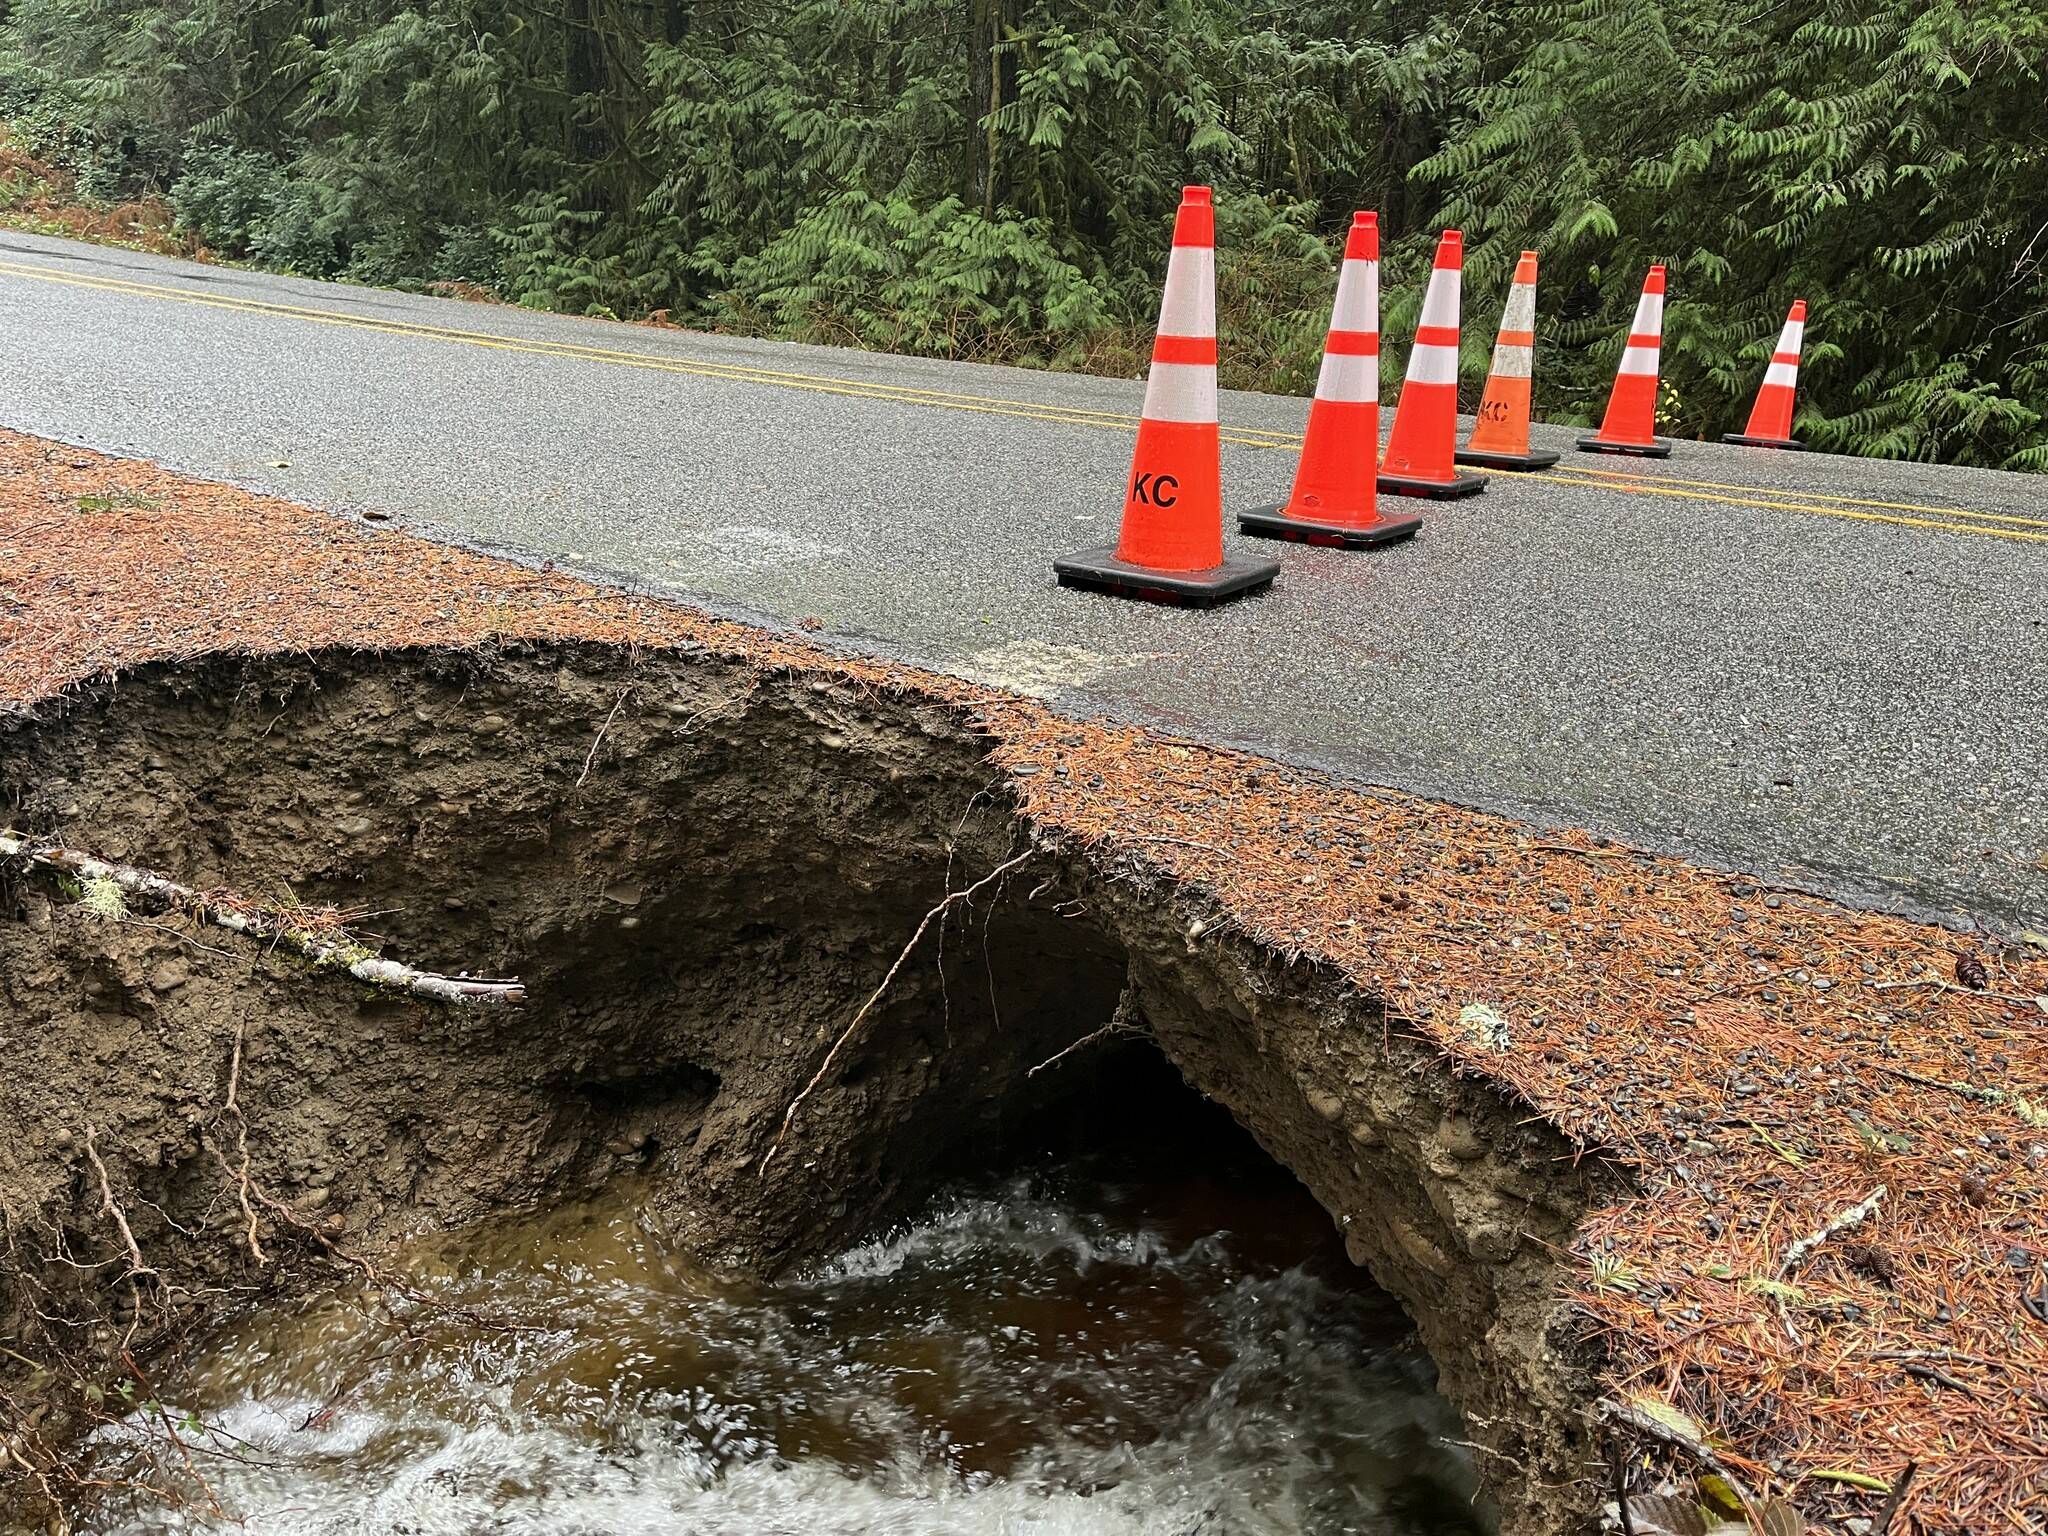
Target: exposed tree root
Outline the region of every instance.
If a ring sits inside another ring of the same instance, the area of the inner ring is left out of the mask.
[[[834,1042],[814,1074],[787,1107],[774,1139],[759,1163],[757,1171],[764,1172],[784,1141],[799,1108],[822,1083],[838,1057],[893,981],[934,921],[941,919],[954,905],[966,901],[1037,854],[1037,848],[1030,848],[1006,861],[971,886],[949,893],[923,917],[882,980]]]

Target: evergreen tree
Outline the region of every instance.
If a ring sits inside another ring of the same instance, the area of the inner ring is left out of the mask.
[[[989,0],[14,0],[0,12],[0,114],[24,149],[60,164],[90,197],[166,192],[186,227],[222,255],[295,271],[406,286],[459,279],[523,303],[948,355],[1133,372],[1141,368],[1168,220],[1184,182],[1217,187],[1221,222],[1220,324],[1226,383],[1300,390],[1312,378],[1340,234],[1354,207],[1378,207],[1388,230],[1386,329],[1410,326],[1437,228],[1467,230],[1471,385],[1484,367],[1488,309],[1524,245],[1544,253],[1538,409],[1586,420],[1602,400],[1643,269],[1660,259],[1673,269],[1666,350],[1671,432],[1714,433],[1739,423],[1790,298],[1813,304],[1801,430],[1829,449],[2048,468],[2048,116],[2041,111],[2048,17],[2035,0],[1686,0],[1650,7],[1609,0],[1481,1],[1454,14],[1416,0],[1132,0],[1118,7]]]

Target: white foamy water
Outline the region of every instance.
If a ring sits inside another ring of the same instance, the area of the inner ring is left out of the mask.
[[[735,1290],[678,1264],[623,1199],[465,1235],[412,1255],[410,1279],[452,1311],[343,1295],[256,1314],[222,1333],[177,1385],[179,1403],[204,1429],[187,1437],[223,1511],[260,1536],[856,1536],[1234,1536],[1477,1531],[1470,1466],[1443,1442],[1460,1434],[1395,1313],[1326,1257],[1300,1263],[1301,1240],[1327,1237],[1320,1213],[1267,1213],[1270,1197],[1208,1186],[1163,1190],[1068,1175],[1017,1181],[943,1202],[922,1219],[773,1289]],[[195,1499],[176,1511],[140,1501],[102,1511],[81,1527],[104,1536],[232,1529]],[[144,1449],[107,1438],[108,1466],[144,1467]]]

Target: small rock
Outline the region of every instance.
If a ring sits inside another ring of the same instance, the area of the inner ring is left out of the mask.
[[[146,984],[150,991],[160,994],[171,992],[184,985],[189,979],[190,971],[187,963],[180,955],[166,959],[151,969],[146,978]]]
[[[503,716],[496,714],[488,714],[477,720],[471,728],[473,734],[483,736],[491,736],[501,733],[507,728],[508,722]]]
[[[1474,1132],[1468,1118],[1462,1115],[1450,1115],[1441,1120],[1436,1133],[1438,1141],[1451,1156],[1461,1161],[1475,1161],[1485,1157],[1486,1147]]]
[[[369,832],[373,824],[370,818],[364,816],[356,815],[342,818],[335,823],[335,830],[344,836],[353,837]]]
[[[1457,1262],[1431,1239],[1414,1227],[1396,1217],[1391,1223],[1396,1240],[1401,1248],[1418,1266],[1440,1278],[1447,1277],[1456,1272]]]
[[[365,509],[361,515],[366,521],[381,522],[390,520],[392,514],[387,511],[379,509]]]
[[[1305,1096],[1310,1107],[1318,1116],[1327,1121],[1335,1121],[1341,1115],[1343,1107],[1340,1097],[1335,1093],[1320,1087],[1310,1087],[1305,1090]]]

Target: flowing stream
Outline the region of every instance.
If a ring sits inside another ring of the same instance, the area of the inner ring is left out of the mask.
[[[436,1304],[388,1303],[348,1291],[244,1315],[163,1385],[223,1509],[263,1536],[625,1536],[885,1536],[1081,1536],[1484,1532],[1458,1425],[1397,1308],[1347,1264],[1322,1211],[1274,1168],[1161,1172],[1100,1158],[957,1187],[904,1227],[770,1288],[735,1287],[677,1261],[639,1216],[638,1190],[420,1243],[401,1260],[401,1273]],[[171,1514],[152,1504],[106,1509],[88,1528],[101,1534],[233,1529],[199,1501]],[[109,1466],[142,1456],[141,1429],[105,1438]]]

